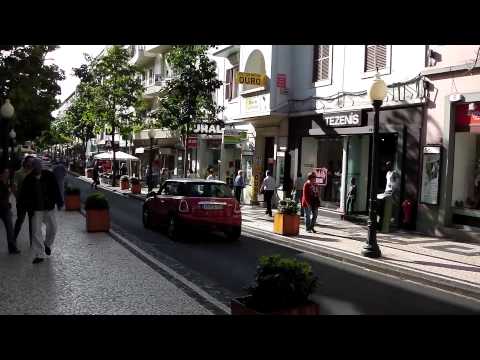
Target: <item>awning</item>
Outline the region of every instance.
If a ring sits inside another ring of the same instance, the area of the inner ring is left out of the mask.
[[[145,148],[141,147],[135,149],[135,154],[143,154],[145,152]]]
[[[139,158],[123,152],[121,151],[117,151],[116,150],[115,155],[116,160],[139,160]],[[113,152],[109,151],[111,152],[106,152],[98,154],[94,156],[94,159],[103,160],[113,160]]]

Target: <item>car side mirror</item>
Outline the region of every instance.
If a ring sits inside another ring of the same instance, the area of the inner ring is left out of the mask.
[[[157,193],[153,191],[149,193],[148,192],[147,197],[152,197],[156,198]]]

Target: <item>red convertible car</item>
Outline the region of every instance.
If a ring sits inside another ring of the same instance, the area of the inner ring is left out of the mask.
[[[178,240],[181,233],[186,229],[203,229],[211,231],[219,230],[225,233],[230,240],[236,240],[240,237],[242,220],[240,206],[237,200],[233,197],[231,188],[223,182],[211,180],[191,179],[172,179],[166,181],[158,192],[149,194],[143,206],[143,223],[145,227],[150,228],[158,226],[166,228],[168,236],[174,240]]]

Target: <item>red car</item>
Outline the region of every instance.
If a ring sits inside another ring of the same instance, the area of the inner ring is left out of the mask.
[[[158,193],[149,193],[143,207],[143,225],[148,228],[157,226],[166,227],[168,235],[171,239],[177,240],[183,229],[203,229],[211,231],[219,230],[225,233],[230,240],[236,240],[240,237],[242,220],[240,206],[237,200],[233,197],[231,188],[223,182],[212,180],[190,179],[172,179],[166,181]]]

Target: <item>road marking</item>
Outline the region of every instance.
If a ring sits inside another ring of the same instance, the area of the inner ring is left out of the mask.
[[[175,271],[159,261],[118,233],[114,230],[110,230],[110,234],[111,234],[126,245],[126,246],[130,247],[151,262],[195,292],[209,302],[227,314],[230,314],[230,309],[219,301],[214,298],[205,291]]]

